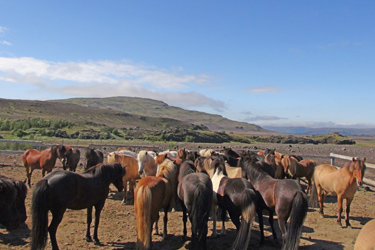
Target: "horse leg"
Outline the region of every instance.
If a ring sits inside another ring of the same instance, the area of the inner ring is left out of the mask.
[[[127,185],[128,181],[126,179],[124,182],[124,190],[122,203],[125,204],[126,204],[127,196]]]
[[[132,178],[129,182],[129,190],[131,194],[132,199],[133,200],[129,202],[134,203],[134,192],[135,180],[133,179]]]
[[[350,206],[353,199],[347,199],[346,206],[346,216],[345,220],[346,224],[346,227],[350,227],[351,229],[351,225],[349,221]]]
[[[169,206],[166,208],[164,208],[164,216],[163,220],[164,224],[163,235],[163,239],[166,239],[167,237],[167,230],[168,214]]]
[[[274,227],[274,219],[273,217],[274,213],[273,211],[269,211],[269,223],[271,227],[272,233],[274,239],[277,239],[277,237]]]
[[[282,233],[282,245],[284,246],[286,242],[286,235],[287,237],[286,226],[287,218],[285,218],[285,216],[278,214],[277,213],[278,217],[278,221],[279,227]]]
[[[157,213],[156,222],[155,220],[154,234],[156,235],[160,234],[159,233],[158,223],[160,215],[159,214],[159,210]]]
[[[61,222],[66,209],[64,208],[60,208],[58,209],[53,209],[51,210],[52,216],[52,220],[48,228],[48,232],[49,231],[52,248],[53,250],[57,250],[59,249],[56,238],[56,234],[57,228],[60,223]]]
[[[183,240],[185,241],[187,238],[187,230],[186,226],[187,220],[187,209],[185,205],[181,199],[180,202],[181,200],[181,205],[183,213]]]
[[[226,235],[225,223],[226,217],[226,210],[224,209],[220,209],[223,211],[221,211],[222,227],[220,234],[222,235]],[[236,226],[237,228],[237,225]]]
[[[258,208],[257,207],[257,212],[259,224],[259,226],[261,233],[261,237],[259,245],[263,245],[264,243],[264,226],[262,213],[262,209]]]
[[[216,238],[217,236],[216,224],[217,220],[217,200],[215,199],[213,199],[212,209],[211,209],[213,225],[213,230],[212,237]],[[224,232],[225,234],[225,231]]]
[[[25,184],[27,179],[27,181],[28,187],[31,188],[31,183],[30,185],[31,180],[30,182],[31,176],[31,169],[29,173],[29,166],[27,165],[25,166],[26,170],[26,177]]]
[[[92,242],[92,239],[90,233],[90,227],[92,220],[92,206],[88,208],[87,209],[87,227],[85,240],[88,242]]]
[[[343,210],[342,207],[343,200],[342,195],[338,195],[337,197],[338,201],[338,213],[337,224],[341,227],[342,227],[341,220],[341,215]]]
[[[42,169],[42,177],[44,177],[46,172],[46,170],[44,169]]]
[[[95,246],[100,244],[99,238],[98,240],[98,235],[97,235],[101,212],[104,206],[104,202],[101,202],[95,206],[95,217],[94,232],[93,237]]]
[[[320,207],[319,212],[322,217],[324,217],[323,205],[325,197],[324,190],[322,190],[322,188],[318,185],[316,186],[317,190],[318,197],[319,207]]]

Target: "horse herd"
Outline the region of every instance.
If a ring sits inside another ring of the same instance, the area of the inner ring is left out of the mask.
[[[163,239],[167,235],[168,213],[180,206],[183,214],[183,237],[187,238],[187,217],[191,223],[191,245],[193,249],[207,249],[206,242],[209,216],[213,221],[213,238],[218,235],[216,228],[217,216],[221,216],[222,226],[220,234],[226,235],[225,220],[228,213],[237,230],[237,235],[230,249],[247,249],[251,236],[251,226],[257,215],[261,234],[260,245],[264,243],[263,210],[267,210],[273,238],[277,239],[273,221],[274,212],[277,216],[282,240],[282,249],[298,249],[302,228],[309,206],[315,207],[319,204],[319,212],[323,216],[323,203],[328,193],[336,194],[338,198],[338,211],[337,222],[341,227],[342,202],[347,199],[345,226],[350,227],[349,215],[351,203],[358,186],[362,184],[366,167],[365,160],[354,158],[340,169],[332,165],[324,164],[317,166],[313,160],[304,160],[301,156],[283,155],[272,149],[257,152],[239,151],[224,147],[219,153],[209,148],[198,152],[181,148],[177,151],[166,151],[157,153],[153,150],[142,150],[136,153],[129,148],[121,148],[107,155],[107,163],[103,165],[104,157],[101,151],[90,148],[85,151],[86,164],[84,173],[75,173],[80,159],[80,151],[69,146],[57,145],[40,152],[33,149],[24,152],[21,158],[27,173],[25,183],[0,175],[0,223],[9,230],[13,230],[26,221],[25,199],[27,192],[26,183],[31,187],[31,176],[34,169],[41,169],[43,178],[35,184],[32,199],[31,249],[45,249],[49,232],[52,249],[59,249],[56,238],[56,231],[67,209],[87,209],[87,220],[86,241],[100,244],[97,232],[101,213],[112,183],[120,193],[124,188],[123,203],[134,203],[137,225],[137,236],[136,249],[152,249],[152,231],[158,234],[159,211],[164,210]],[[375,227],[374,219],[362,228],[354,249],[374,249],[375,243],[371,234]],[[52,171],[58,158],[62,161],[64,170]],[[90,233],[93,206],[95,209],[95,217],[93,238]],[[301,178],[307,179],[307,188],[299,183]],[[52,220],[48,226],[48,211],[52,213]],[[129,183],[130,198],[127,191]]]

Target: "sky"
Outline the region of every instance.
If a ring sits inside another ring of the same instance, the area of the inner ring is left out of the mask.
[[[0,99],[48,100],[81,97],[103,97],[124,96],[149,98],[163,101],[170,105],[220,115],[233,120],[247,122],[262,126],[365,127],[375,128],[374,98],[375,88],[375,1],[318,0],[310,1],[266,1],[180,0],[140,1],[117,0],[17,1],[5,0],[0,2]]]

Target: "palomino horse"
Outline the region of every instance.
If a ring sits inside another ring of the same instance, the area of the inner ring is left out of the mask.
[[[264,158],[265,162],[269,164],[274,169],[275,173],[275,179],[284,179],[285,177],[285,175],[283,167],[281,164],[281,162],[276,160],[276,156],[273,154],[267,154],[263,156],[265,157]]]
[[[85,170],[86,170],[98,164],[103,163],[104,157],[103,153],[100,151],[93,148],[88,148],[85,153],[86,161],[87,161],[86,163]]]
[[[93,167],[81,174],[73,172],[57,170],[46,176],[35,185],[32,200],[32,219],[31,242],[31,249],[34,250],[44,249],[47,239],[47,234],[49,233],[53,250],[59,249],[56,239],[56,232],[66,210],[67,209],[79,210],[87,208],[87,221],[86,242],[92,241],[90,233],[90,226],[92,219],[92,208],[95,207],[95,222],[93,238],[95,244],[100,244],[97,234],[101,210],[102,210],[109,192],[109,186],[112,182],[120,192],[123,187],[122,177],[125,173],[124,167],[120,164],[108,164],[106,165],[98,165]],[[48,228],[48,211],[52,212],[52,220]]]
[[[317,166],[314,172],[314,185],[312,188],[312,193],[310,197],[310,205],[316,207],[318,200],[320,208],[319,213],[324,217],[323,209],[323,205],[325,198],[328,193],[332,193],[337,195],[338,205],[338,214],[337,223],[342,226],[341,222],[342,204],[344,199],[346,199],[346,227],[351,227],[349,220],[350,206],[359,185],[362,185],[366,167],[365,162],[365,157],[363,160],[352,158],[353,159],[342,168],[338,170],[334,165],[324,164]]]
[[[375,219],[373,219],[365,224],[365,225],[361,230],[356,240],[355,247],[354,245],[354,250],[374,250],[375,248],[375,239],[374,235],[375,229]]]
[[[32,172],[36,169],[42,169],[42,176],[44,177],[46,172],[50,173],[55,165],[57,158],[63,158],[67,149],[62,145],[55,145],[50,148],[44,150],[40,152],[34,149],[30,149],[26,151],[22,154],[22,159],[24,166],[26,169],[27,182],[29,187],[31,187],[31,180]]]
[[[268,207],[269,211],[275,211],[278,217],[278,221],[279,227],[282,233],[282,241],[283,239],[282,249],[285,250],[298,249],[303,223],[306,216],[307,215],[308,205],[307,199],[299,184],[296,180],[286,179],[281,180],[272,178],[270,175],[265,172],[259,164],[254,164],[257,160],[250,156],[241,157],[239,164],[246,173],[249,181],[260,194],[261,195],[266,206]],[[286,224],[289,217],[290,217],[289,227],[287,232]]]
[[[191,238],[192,248],[207,249],[206,242],[206,238],[208,230],[208,226],[207,225],[212,203],[213,193],[212,183],[208,175],[203,173],[195,173],[195,167],[192,161],[184,161],[180,166],[178,178],[178,186],[177,193],[180,200],[183,212],[183,223],[184,225],[183,232],[185,240],[187,236],[186,221],[187,223],[187,214],[189,215],[189,219],[191,223]]]
[[[145,174],[143,175],[148,176],[156,176],[157,169],[157,165],[155,164],[155,160],[152,155],[149,154],[148,151],[144,150],[142,150],[138,153],[137,157],[138,161],[138,171],[139,175]]]
[[[253,187],[250,182],[243,178],[230,178],[226,176],[226,169],[223,162],[218,157],[212,161],[215,171],[214,177],[212,178],[217,194],[217,204],[222,210],[222,232],[225,233],[225,227],[226,211],[228,211],[231,219],[238,231],[236,238],[231,248],[238,250],[247,249],[250,240],[251,232],[251,228],[255,215],[255,210],[257,197]],[[241,215],[242,216],[241,223],[240,220]]]
[[[80,160],[80,152],[79,150],[66,145],[66,147],[65,145],[66,151],[65,156],[62,162],[63,164],[63,168],[65,171],[68,167],[70,169],[68,170],[75,172],[78,164]]]
[[[164,220],[163,238],[167,237],[167,223],[168,219],[167,215],[169,210],[173,191],[171,180],[176,179],[178,172],[177,166],[170,168],[166,165],[162,165],[156,177],[154,176],[148,176],[141,179],[136,186],[134,196],[134,207],[136,215],[137,225],[137,239],[136,248],[137,250],[150,249],[152,248],[152,228],[154,223],[156,222],[155,229],[155,233],[158,234],[158,228],[157,224],[159,217],[159,209],[164,209]]]
[[[133,157],[126,155],[114,153],[113,158],[108,158],[108,163],[120,163],[124,166],[126,170],[126,174],[123,177],[124,192],[123,197],[122,203],[127,204],[127,185],[129,182],[129,190],[133,199],[134,195],[134,188],[136,184],[136,180],[141,179],[140,175],[138,173],[138,164],[137,160]]]
[[[20,225],[26,221],[27,217],[26,213],[25,200],[27,192],[27,187],[25,183],[2,175],[0,175],[0,224],[4,225],[7,230],[11,231],[17,229]]]

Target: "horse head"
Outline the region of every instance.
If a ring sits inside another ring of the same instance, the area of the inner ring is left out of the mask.
[[[220,156],[211,156],[212,161],[211,162],[211,169],[214,169],[214,174],[217,171],[224,173],[222,174],[226,176],[228,175],[226,171],[225,164],[225,163],[224,159]]]
[[[357,183],[358,186],[362,186],[363,182],[363,179],[366,168],[365,162],[366,160],[366,158],[362,159],[364,160],[361,160],[357,158],[355,159],[353,156],[351,165],[354,165],[353,176],[356,179]]]
[[[61,144],[59,145],[57,145],[56,148],[57,157],[61,160],[62,159],[65,157],[67,151],[65,146]]]
[[[120,163],[115,163],[114,162],[113,167],[117,173],[116,172],[116,177],[114,179],[112,183],[118,190],[120,193],[123,190],[124,186],[123,181],[123,177],[126,173],[126,170],[124,166]]]
[[[139,175],[142,175],[143,174],[144,166],[148,156],[148,152],[144,150],[143,150],[139,152],[137,157],[138,159],[138,171]]]

